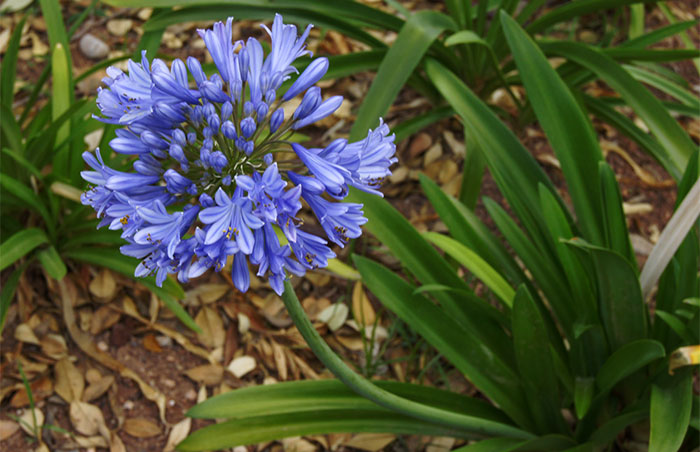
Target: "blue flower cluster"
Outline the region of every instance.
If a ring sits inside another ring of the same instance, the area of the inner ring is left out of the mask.
[[[250,287],[249,263],[257,266],[259,276],[267,276],[272,288],[281,294],[287,273],[303,275],[306,269],[324,267],[335,254],[329,247],[328,240],[342,247],[350,239],[358,237],[366,220],[359,204],[341,202],[350,186],[382,196],[378,189],[396,159],[394,137],[383,122],[364,139],[353,144],[339,138],[323,149],[309,149],[288,140],[295,131],[331,115],[342,103],[342,96],[322,97],[320,87],[314,86],[328,70],[327,58],[314,58],[283,94],[278,93],[283,83],[298,71],[290,64],[299,57],[312,54],[304,47],[311,25],[298,37],[295,25],[286,25],[277,14],[271,29],[263,26],[271,38],[271,51],[264,57],[263,47],[255,38],[232,42],[232,18],[199,32],[219,72],[207,77],[197,59],[174,60],[169,67],[160,59],[128,62],[128,74],[111,66],[96,99],[104,122],[122,126],[110,142],[113,151],[133,156],[133,172],[121,172],[106,166],[99,152],[82,154],[85,161],[94,170],[81,173],[91,185],[81,202],[94,208],[101,219],[100,225],[121,231],[128,244],[121,247],[122,253],[142,260],[136,270],[136,276],[155,275],[160,286],[169,274],[176,274],[183,283],[213,268],[218,272],[233,256],[232,279],[238,290],[245,291]],[[310,207],[325,232],[326,239],[302,230],[298,216],[303,203]],[[282,105],[303,93],[301,101],[291,117],[286,117]],[[299,159],[275,161],[279,151],[293,151]],[[279,241],[282,233],[287,243]]]

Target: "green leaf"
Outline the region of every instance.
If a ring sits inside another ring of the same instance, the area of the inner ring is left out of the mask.
[[[660,342],[648,339],[642,339],[628,343],[613,353],[601,367],[595,379],[597,387],[601,393],[606,393],[625,378],[631,375],[656,360],[665,357],[665,350],[663,346]]]
[[[143,278],[136,278],[134,275],[134,270],[138,262],[136,259],[123,255],[113,248],[90,248],[84,247],[64,252],[67,257],[95,265],[106,267],[118,272],[128,277],[134,278],[138,282],[142,284],[161,299],[164,303],[175,315],[181,322],[194,331],[199,333],[201,330],[190,316],[181,305],[178,300],[184,298],[184,293],[181,287],[171,278],[166,278],[162,287],[158,287],[155,283],[153,277]]]
[[[411,136],[430,125],[442,119],[450,117],[454,115],[454,110],[448,106],[438,107],[425,113],[416,116],[402,122],[392,129],[396,137],[394,142],[398,143]]]
[[[8,309],[13,298],[21,276],[27,267],[31,260],[27,260],[21,265],[14,269],[11,274],[4,283],[0,291],[0,335],[3,330]]]
[[[588,244],[578,238],[565,242],[574,248],[585,250],[589,255],[596,272],[598,295],[598,311],[609,343],[612,351],[616,351],[626,344],[635,340],[645,338],[647,334],[647,314],[637,274],[629,262],[623,257],[615,252]]]
[[[27,16],[24,16],[16,25],[8,43],[2,62],[2,68],[0,71],[0,102],[6,109],[11,111],[14,97],[14,85],[16,77],[16,70],[18,54],[20,44],[20,40]]]
[[[558,451],[569,448],[576,443],[572,438],[561,435],[557,435],[551,434],[524,441],[515,441],[511,439],[503,438],[492,438],[484,440],[453,450],[453,452],[511,452]]]
[[[546,254],[552,252],[551,247],[545,242],[543,233],[547,230],[540,217],[537,187],[540,182],[554,191],[553,186],[540,166],[509,129],[457,76],[435,60],[428,58],[426,62],[426,71],[429,77],[443,96],[463,119],[465,132],[474,142],[478,142],[491,174],[510,205],[526,228],[532,234],[531,240]]]
[[[269,3],[251,0],[247,2],[228,3],[224,5],[205,5],[193,7],[191,3],[181,9],[166,11],[151,18],[143,27],[146,32],[165,29],[168,25],[191,21],[197,21],[216,20],[229,15],[234,16],[238,19],[247,19],[251,20],[272,19],[275,13],[281,13],[287,22],[311,23],[319,27],[336,30],[345,35],[373,47],[385,47],[384,43],[368,33],[345,20],[348,16],[346,11],[340,11],[332,15],[320,12],[324,9],[319,2],[314,2],[319,7],[311,9],[301,9],[298,1],[288,6],[282,6],[282,2],[277,2],[273,5]],[[323,2],[328,5],[332,5],[336,2]]]
[[[9,156],[27,170],[35,177],[40,181],[43,180],[43,176],[37,168],[22,155],[11,149],[3,147],[1,152]]]
[[[691,344],[695,342],[695,339],[689,329],[682,321],[672,314],[661,310],[657,309],[654,313],[657,318],[662,321],[682,339],[684,343]]]
[[[617,111],[605,101],[584,94],[584,102],[589,111],[595,115],[600,119],[615,127],[620,132],[637,142],[640,146],[665,167],[671,167],[673,164],[665,150],[648,134],[642,130],[631,120]]]
[[[639,36],[634,39],[630,39],[619,44],[618,48],[643,48],[656,43],[668,37],[673,36],[688,29],[689,28],[697,24],[697,21],[691,20],[689,21],[681,22],[662,27]]]
[[[645,23],[644,4],[635,4],[630,6],[630,20],[628,32],[628,38],[633,39],[638,37],[644,34],[644,21]]]
[[[622,199],[615,174],[610,167],[604,160],[599,163],[599,169],[600,191],[602,199],[602,214],[605,237],[604,243],[606,247],[626,258],[632,266],[636,269],[637,265],[636,257],[630,241],[625,217],[622,205]]]
[[[451,429],[396,413],[356,409],[307,411],[253,417],[228,421],[208,426],[193,433],[176,447],[180,451],[195,451],[229,449],[236,446],[265,442],[295,436],[320,435],[334,433],[381,433],[414,434],[437,436],[453,436],[467,438],[472,436]]]
[[[434,11],[424,10],[413,14],[405,23],[395,41],[382,61],[375,78],[357,114],[357,118],[350,132],[350,139],[354,141],[365,137],[369,129],[376,127],[378,119],[385,114],[399,92],[415,69],[434,40],[446,29],[455,29],[456,25],[448,16]]]
[[[473,382],[481,391],[495,402],[521,426],[531,426],[531,421],[518,378],[509,364],[503,361],[473,334],[473,331],[461,325],[425,297],[415,293],[415,288],[381,265],[359,256],[353,256],[356,266],[360,272],[367,287],[381,300],[382,304],[398,316],[434,347]]]
[[[588,118],[580,107],[569,89],[537,46],[512,18],[502,12],[501,20],[507,41],[511,49],[530,102],[541,125],[549,140],[562,168],[583,235],[595,244],[602,244],[604,232],[599,221],[601,211],[599,188],[595,185],[591,185],[589,181],[597,179],[599,161],[603,159],[596,135]]]
[[[616,60],[643,62],[667,62],[685,60],[697,56],[699,52],[692,50],[681,49],[663,50],[654,50],[626,48],[606,48],[601,51],[606,55]]]
[[[692,385],[693,381],[693,374],[689,369],[677,370],[675,375],[666,375],[659,381],[652,384],[650,417],[651,425],[649,452],[662,452],[679,450],[683,442],[689,424],[692,405],[693,393]]]
[[[335,379],[288,382],[270,385],[242,388],[213,397],[191,408],[186,414],[191,417],[212,419],[219,418],[238,419],[266,415],[311,411],[360,409],[387,412],[388,410],[355,393],[340,381]],[[371,382],[385,390],[404,398],[443,409],[504,423],[508,423],[509,419],[499,410],[484,401],[447,391],[420,385],[387,381],[376,381]]]
[[[43,230],[36,228],[28,228],[14,234],[3,242],[0,246],[0,272],[30,252],[37,247],[49,241]]]
[[[454,259],[466,268],[485,284],[507,307],[512,307],[515,291],[500,274],[475,252],[454,239],[438,233],[428,232],[424,234],[427,239]]]
[[[493,267],[507,278],[514,287],[524,283],[529,283],[523,272],[507,251],[476,215],[455,198],[445,193],[437,184],[424,174],[420,174],[419,179],[423,190],[442,221],[446,224],[451,236],[466,246],[474,250]]]
[[[71,105],[71,95],[72,91],[70,77],[70,68],[68,64],[67,52],[60,42],[53,47],[52,56],[52,118],[55,122]],[[72,178],[70,172],[72,168],[71,161],[71,147],[67,146],[58,152],[54,159],[54,170],[63,177],[68,178]],[[70,123],[65,123],[56,131],[55,142],[57,144],[63,143],[70,135]]]
[[[592,403],[595,387],[595,379],[588,377],[578,377],[575,379],[574,396],[574,405],[577,418],[582,419],[587,413]]]
[[[660,101],[655,97],[618,64],[608,57],[590,47],[575,42],[550,42],[540,44],[546,53],[557,54],[577,63],[594,73],[609,85],[624,98],[627,103],[642,119],[657,139],[668,156],[673,165],[665,168],[674,178],[679,179],[696,147],[685,132],[664,108]],[[664,164],[667,160],[663,158],[660,162]]]
[[[2,133],[2,138],[3,146],[6,144],[17,153],[22,153],[24,148],[22,142],[22,136],[20,128],[11,110],[4,105],[0,103],[0,125]]]
[[[529,404],[539,431],[543,433],[558,430],[566,434],[567,428],[560,414],[557,378],[551,356],[548,352],[550,346],[546,326],[537,306],[525,286],[520,286],[515,296],[511,318],[512,324],[513,343],[519,372]]]
[[[472,292],[466,282],[460,278],[447,262],[396,209],[383,199],[355,189],[351,189],[345,201],[363,203],[365,214],[369,220],[365,227],[370,232],[383,244],[387,246],[409,271],[423,284],[441,284],[468,292]],[[485,313],[488,303],[477,297],[459,297],[449,292],[439,292],[434,294],[443,309],[458,322],[468,328],[503,359],[512,353],[506,336]]]
[[[571,296],[566,280],[559,265],[555,265],[556,260],[544,259],[541,252],[533,245],[532,240],[521,231],[517,225],[499,205],[490,199],[484,197],[484,204],[490,216],[509,244],[521,259],[534,278],[538,286],[544,293],[551,304],[552,309],[561,323],[567,335],[573,337],[573,325],[575,318],[574,310],[570,302]]]
[[[531,34],[542,32],[549,26],[591,13],[597,13],[603,10],[612,9],[631,4],[651,2],[655,0],[578,0],[578,1],[566,3],[543,15],[534,21],[527,27],[527,31]]]
[[[589,438],[592,443],[598,446],[607,445],[614,441],[617,436],[626,428],[631,425],[641,421],[647,418],[649,414],[648,407],[641,409],[631,410],[607,421],[594,432]]]
[[[50,276],[56,280],[60,280],[67,274],[67,269],[56,249],[52,246],[49,247],[38,252],[37,257],[39,261]]]
[[[40,198],[30,188],[18,181],[8,175],[4,174],[0,179],[0,185],[10,193],[18,198],[30,208],[39,213],[49,227],[53,229],[54,221],[46,207]]]
[[[630,65],[623,65],[624,69],[628,71],[636,80],[647,84],[673,97],[682,103],[696,110],[700,110],[700,102],[695,94],[688,91],[674,82],[647,70]]]

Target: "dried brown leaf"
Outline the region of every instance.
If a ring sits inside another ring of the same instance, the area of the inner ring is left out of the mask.
[[[225,338],[225,332],[223,326],[223,322],[217,311],[207,306],[203,306],[195,318],[195,323],[202,329],[202,333],[198,333],[197,337],[200,343],[205,346],[211,348],[215,348],[223,346]]]
[[[232,374],[238,378],[240,378],[256,368],[257,364],[254,357],[245,355],[240,357],[236,358],[231,362],[227,368]]]
[[[63,358],[57,362],[54,368],[55,382],[55,392],[64,399],[68,403],[82,398],[85,384],[82,374],[68,358]]]
[[[160,426],[155,422],[147,418],[138,417],[136,418],[130,418],[126,419],[123,426],[123,430],[131,436],[138,438],[147,438],[159,435],[161,432]]]
[[[117,289],[117,284],[111,272],[106,269],[102,269],[89,284],[89,290],[94,296],[102,301],[110,301],[116,295]]]
[[[48,376],[44,376],[30,383],[30,389],[35,402],[41,401],[47,398],[53,394],[53,382]],[[19,390],[15,393],[10,402],[10,406],[14,408],[24,407],[29,405],[29,398],[26,390],[24,386],[20,385]]]
[[[196,382],[205,384],[206,385],[215,385],[220,383],[223,377],[223,372],[224,370],[222,366],[218,364],[207,364],[188,369],[185,373],[189,378]]]
[[[32,414],[32,410],[28,409],[24,410],[22,414],[18,416],[20,428],[28,434],[32,436],[36,436],[36,433],[39,433],[44,423],[45,416],[41,410],[35,407]],[[35,425],[34,420],[37,420]]]
[[[275,363],[276,368],[279,376],[279,379],[283,381],[287,380],[288,376],[288,369],[287,362],[283,347],[273,341],[272,346]]]
[[[40,344],[39,340],[32,329],[29,325],[25,323],[21,323],[15,328],[14,337],[17,340],[21,342],[28,343],[36,345]]]
[[[176,445],[185,439],[189,433],[191,426],[192,418],[185,418],[173,426],[169,434],[167,442],[163,452],[170,452],[174,450]]]
[[[396,435],[381,433],[363,433],[354,435],[353,437],[343,443],[344,446],[351,447],[372,452],[383,450],[387,446],[396,439]]]
[[[104,305],[95,311],[92,317],[90,325],[90,334],[96,335],[116,324],[119,320],[121,316],[119,312],[108,305]]]
[[[143,344],[146,349],[152,352],[158,353],[162,352],[162,348],[158,342],[153,334],[147,334],[143,339]]]
[[[110,437],[109,448],[110,452],[127,452],[125,446],[123,442],[117,433],[113,431],[114,432],[110,432]]]
[[[65,340],[62,336],[55,334],[48,334],[40,340],[40,343],[43,353],[50,358],[58,360],[66,356],[67,352],[67,346]]]
[[[114,378],[111,374],[103,377],[95,382],[89,385],[85,390],[82,398],[84,402],[89,402],[94,400],[100,397],[109,390],[109,389],[114,383]]]
[[[361,281],[357,281],[354,286],[352,297],[352,304],[353,318],[362,326],[370,326],[374,324],[376,320],[375,312],[364,290],[363,289]]]
[[[99,434],[106,438],[109,438],[109,431],[106,426],[102,412],[97,406],[81,401],[76,400],[71,402],[69,412],[71,422],[76,430],[82,435],[91,436]]]
[[[0,420],[0,441],[7,439],[20,429],[20,425],[14,421],[8,420]]]

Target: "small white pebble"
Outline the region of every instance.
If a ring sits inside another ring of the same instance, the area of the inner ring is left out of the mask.
[[[168,336],[162,335],[160,335],[155,338],[157,343],[162,347],[168,347],[172,345],[172,338]]]
[[[196,400],[197,396],[197,392],[195,390],[191,389],[185,393],[185,398],[188,400],[192,400],[190,401]]]
[[[169,399],[171,400],[168,400],[168,406],[171,407],[175,406],[175,401],[173,399]]]
[[[108,351],[109,347],[108,346],[104,341],[100,341],[97,345],[98,350],[105,352]]]
[[[123,408],[126,410],[131,410],[134,408],[134,404],[133,401],[129,400],[128,399],[125,403],[124,401]]]

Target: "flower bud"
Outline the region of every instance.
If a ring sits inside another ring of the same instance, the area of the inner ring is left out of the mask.
[[[233,111],[233,107],[230,101],[227,101],[222,105],[221,110],[221,121],[225,121],[231,116]]]
[[[320,88],[314,86],[309,89],[304,96],[299,106],[295,111],[293,115],[293,119],[299,120],[303,119],[310,114],[320,105],[321,101],[321,93]]]
[[[261,102],[257,105],[256,109],[257,121],[258,124],[262,123],[267,115],[269,108],[267,104],[263,102]]]
[[[221,130],[225,137],[229,139],[234,140],[237,138],[237,135],[235,127],[233,123],[229,120],[226,120],[221,127]]]
[[[312,61],[282,97],[284,101],[288,101],[302,92],[306,90],[320,80],[324,76],[328,69],[328,59],[323,56]]]
[[[246,118],[241,121],[241,130],[244,137],[249,138],[254,134],[256,129],[256,124],[255,122],[252,118],[248,117],[250,118]]]
[[[271,116],[270,123],[270,131],[274,133],[280,126],[283,123],[284,119],[284,111],[282,108],[278,108]]]

